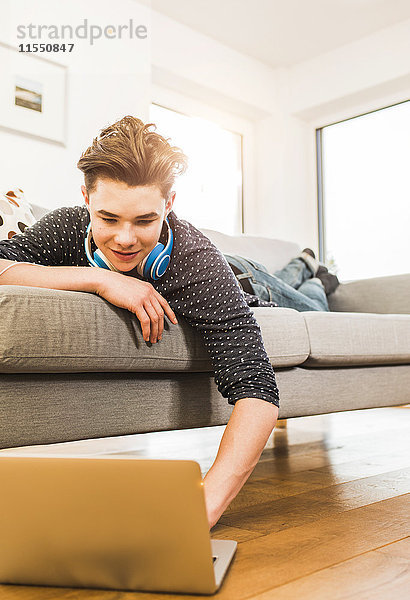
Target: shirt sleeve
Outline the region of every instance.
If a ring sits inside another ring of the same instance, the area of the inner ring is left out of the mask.
[[[11,239],[0,241],[0,258],[18,261],[24,261],[49,266],[74,265],[78,264],[78,256],[79,236],[76,230],[76,207],[62,207],[49,212],[31,226],[26,228],[23,233],[14,235]]]
[[[240,286],[222,253],[208,240],[209,244],[191,248],[184,257],[184,264],[180,271],[173,274],[178,286],[171,294],[164,294],[173,310],[184,317],[190,325],[200,332],[210,356],[214,372],[215,382],[221,394],[232,404],[243,398],[259,398],[279,406],[279,393],[276,383],[275,374],[264,347],[259,326],[246,302]]]

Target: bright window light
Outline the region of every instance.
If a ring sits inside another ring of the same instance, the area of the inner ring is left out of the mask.
[[[199,118],[188,116],[152,103],[150,110],[150,121],[157,125],[156,131],[166,138],[171,138],[170,143],[181,148],[188,158],[188,170],[184,175],[177,177],[174,188],[176,195],[173,209],[177,216],[190,222],[195,226],[202,229],[211,229],[232,235],[242,233],[242,186],[241,135],[224,129],[209,121]]]
[[[322,128],[323,213],[323,242],[326,264],[343,281],[397,274],[409,272],[410,236],[410,101]]]

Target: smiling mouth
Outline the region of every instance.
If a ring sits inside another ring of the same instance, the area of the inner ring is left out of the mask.
[[[131,258],[137,255],[139,251],[130,253],[126,253],[113,250],[112,251],[117,257],[122,258]]]

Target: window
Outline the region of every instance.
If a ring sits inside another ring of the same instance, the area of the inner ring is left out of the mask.
[[[320,259],[343,281],[397,274],[409,272],[410,233],[410,101],[325,127],[318,131],[319,200]]]
[[[150,105],[150,121],[157,125],[157,132],[167,138],[171,138],[171,143],[181,148],[188,158],[188,170],[184,175],[177,177],[174,188],[176,194],[174,209],[177,216],[190,222],[197,227],[203,229],[212,229],[233,235],[241,233],[243,216],[242,201],[242,136],[227,130],[212,122],[201,118],[189,116],[155,104]]]

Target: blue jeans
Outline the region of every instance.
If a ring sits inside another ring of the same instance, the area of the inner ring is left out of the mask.
[[[330,311],[325,290],[320,280],[314,277],[314,273],[301,257],[294,258],[282,269],[270,274],[264,266],[250,259],[234,255],[223,254],[228,262],[236,266],[244,272],[244,276],[239,275],[238,279],[249,276],[249,281],[255,295],[263,299],[277,303],[281,307],[286,307],[295,309],[299,311]]]

